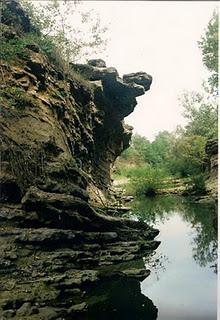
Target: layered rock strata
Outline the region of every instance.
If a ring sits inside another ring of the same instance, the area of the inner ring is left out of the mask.
[[[75,315],[87,312],[88,304],[86,299],[88,288],[107,276],[102,270],[103,266],[110,266],[116,263],[133,261],[150,254],[160,243],[154,239],[158,232],[144,223],[117,218],[97,213],[89,203],[89,190],[94,189],[107,191],[110,183],[110,169],[117,156],[128,146],[132,129],[124,124],[123,118],[133,111],[136,104],[136,97],[148,90],[152,80],[150,76],[143,72],[127,75],[122,80],[114,68],[107,68],[103,60],[94,60],[85,65],[79,64],[72,65],[66,74],[59,66],[50,62],[37,45],[29,42],[11,61],[1,60],[1,113],[0,124],[1,138],[0,142],[1,162],[0,181],[1,185],[0,232],[0,274],[1,278],[0,297],[0,319],[72,319]],[[12,39],[16,40],[25,38],[30,29],[29,19],[15,0],[5,2],[14,19],[5,19],[3,10],[2,41],[7,44]],[[144,268],[134,268],[127,265],[114,272],[114,277],[144,279],[150,272]],[[155,318],[156,310],[151,303],[152,309]]]
[[[206,182],[206,189],[209,196],[210,196],[217,201],[218,197],[218,140],[216,139],[211,139],[207,141],[206,148],[206,153],[208,157],[208,178]]]

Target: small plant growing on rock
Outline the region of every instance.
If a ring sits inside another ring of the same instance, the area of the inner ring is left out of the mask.
[[[6,105],[10,107],[14,107],[19,110],[22,110],[26,108],[27,107],[33,107],[35,106],[35,102],[33,98],[29,96],[28,95],[24,89],[20,87],[12,87],[10,88],[1,88],[0,90],[0,94],[1,100],[6,102]]]
[[[28,57],[27,52],[25,49],[25,41],[24,43],[23,39],[9,39],[8,41],[2,37],[1,42],[0,59],[9,62],[17,57],[26,58]]]

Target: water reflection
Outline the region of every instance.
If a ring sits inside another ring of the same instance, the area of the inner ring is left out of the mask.
[[[201,267],[209,266],[213,268],[214,272],[217,272],[217,222],[217,209],[214,203],[196,203],[186,198],[174,196],[155,196],[157,197],[149,198],[144,197],[136,200],[132,205],[133,214],[140,220],[144,220],[151,225],[157,225],[157,223],[163,223],[169,219],[177,212],[182,216],[183,220],[189,224],[194,232],[192,243],[193,258]]]
[[[197,203],[182,197],[164,196],[151,199],[144,198],[139,199],[135,202],[133,211],[136,217],[146,221],[160,230],[159,239],[162,243],[158,248],[154,257],[156,263],[158,257],[161,253],[169,259],[168,261],[164,260],[162,264],[166,268],[165,272],[159,272],[159,282],[153,268],[151,275],[141,283],[142,292],[151,298],[158,307],[158,320],[216,320],[217,297],[216,292],[217,281],[216,276],[209,267],[214,265],[215,272],[216,264],[217,248],[217,230],[214,223],[216,220],[216,208],[211,204]],[[148,269],[148,261],[146,261],[146,266]]]
[[[91,288],[90,292],[87,294],[86,301],[88,305],[88,310],[85,315],[82,315],[74,319],[87,320],[134,320],[156,320],[158,311],[151,300],[141,293],[140,282],[137,280],[129,278],[116,276],[115,278],[110,277],[104,281],[101,282],[98,287]]]
[[[217,249],[217,231],[215,227],[216,209],[212,204],[196,203],[182,197],[158,196],[151,199],[147,198],[137,199],[133,204],[133,215],[137,218],[159,228],[161,244],[155,252],[138,261],[128,262],[107,267],[99,270],[104,279],[98,285],[86,290],[85,300],[88,306],[87,312],[78,316],[74,320],[146,320],[216,320],[216,276],[208,267],[213,266],[216,273]],[[135,279],[120,276],[120,271],[127,269],[143,269],[144,265],[151,270],[151,275],[141,282]]]
[[[166,271],[167,266],[170,262],[168,256],[165,254],[164,254],[157,250],[158,251],[155,251],[149,255],[145,257],[143,257],[143,260],[145,267],[146,268],[151,270],[151,275],[153,272],[153,274],[157,281],[159,280],[161,275]]]

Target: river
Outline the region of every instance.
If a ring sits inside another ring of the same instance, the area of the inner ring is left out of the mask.
[[[167,196],[159,197],[148,199],[144,198],[137,200],[134,204],[135,212],[135,216],[147,222],[160,230],[160,234],[157,238],[162,242],[157,250],[155,255],[151,261],[146,260],[145,264],[147,269],[151,265],[151,275],[141,283],[141,291],[144,295],[149,297],[158,308],[158,320],[217,320],[217,278],[216,274],[217,260],[217,232],[214,227],[215,207],[211,204],[203,204],[190,201],[185,198]]]
[[[141,283],[136,279],[120,277],[108,277],[96,287],[92,287],[86,298],[88,306],[88,312],[75,319],[86,320],[200,320],[217,320],[217,246],[216,211],[215,205],[197,203],[183,197],[163,196],[158,196],[151,198],[138,198],[132,204],[132,212],[128,214],[131,219],[143,220],[161,231],[157,238],[162,243],[152,255],[139,260],[125,263],[127,268],[145,268],[151,270],[151,274]],[[124,264],[106,267],[105,273],[109,275],[114,268],[124,268]]]

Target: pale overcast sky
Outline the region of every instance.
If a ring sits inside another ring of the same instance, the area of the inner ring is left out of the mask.
[[[152,140],[157,133],[162,130],[173,130],[179,124],[183,124],[182,110],[178,102],[178,98],[184,89],[191,90],[196,90],[200,88],[202,82],[207,76],[207,72],[202,63],[202,59],[201,52],[197,44],[203,34],[206,27],[212,15],[214,8],[218,6],[218,1],[95,1],[85,1],[84,4],[87,8],[93,8],[100,13],[102,22],[110,22],[108,35],[110,39],[107,48],[106,53],[98,56],[105,59],[108,66],[115,66],[119,72],[120,76],[126,73],[140,71],[144,71],[153,76],[153,82],[150,90],[143,96],[138,99],[138,104],[134,112],[126,118],[126,122],[130,124],[134,127],[134,131]]]

